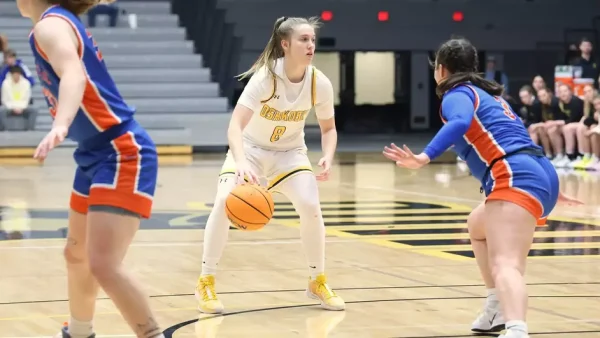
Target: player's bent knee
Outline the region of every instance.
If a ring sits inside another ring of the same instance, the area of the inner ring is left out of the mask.
[[[88,258],[87,255],[86,248],[84,244],[76,243],[71,243],[72,239],[68,239],[68,241],[63,250],[63,254],[64,258],[68,265],[77,264],[82,264],[86,263]]]
[[[305,216],[306,217],[317,217],[315,218],[321,217],[321,211],[319,201],[314,198],[301,198],[296,203],[296,207],[300,216],[301,217]]]

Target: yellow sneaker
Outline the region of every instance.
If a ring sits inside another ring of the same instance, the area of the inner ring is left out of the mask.
[[[206,276],[201,276],[198,280],[195,292],[195,296],[199,303],[198,308],[200,312],[211,314],[221,313],[225,310],[222,304],[218,299],[215,290],[215,277],[212,275],[208,275]]]
[[[309,298],[316,299],[320,300],[321,306],[328,310],[336,311],[340,311],[345,309],[345,303],[341,297],[337,296],[335,292],[327,285],[326,281],[326,277],[324,274],[320,274],[313,280],[309,277],[309,284],[306,293]]]

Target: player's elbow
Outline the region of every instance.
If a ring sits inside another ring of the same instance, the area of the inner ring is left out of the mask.
[[[465,119],[453,119],[455,120],[448,121],[447,125],[448,124],[451,124],[453,129],[454,130],[459,134],[463,134],[467,132],[470,127],[471,123],[472,122]]]
[[[332,132],[336,132],[335,118],[332,117],[328,119],[320,119],[318,120],[320,129],[322,135],[325,134]]]

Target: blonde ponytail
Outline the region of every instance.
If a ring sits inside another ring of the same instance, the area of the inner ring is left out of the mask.
[[[276,21],[270,38],[265,48],[251,68],[245,72],[237,76],[239,80],[249,77],[254,73],[263,67],[266,67],[268,71],[273,77],[277,76],[274,69],[275,61],[284,56],[284,51],[281,44],[282,40],[289,38],[294,28],[300,24],[306,24],[310,25],[316,30],[320,25],[317,17],[306,18],[292,17],[279,17]]]
[[[285,17],[281,17],[275,22],[272,34],[265,48],[257,60],[250,69],[243,73],[238,76],[240,80],[251,76],[255,72],[259,69],[266,66],[271,75],[275,76],[273,61],[283,56],[283,51],[281,45],[281,39],[280,35],[278,31],[281,25],[287,18]]]

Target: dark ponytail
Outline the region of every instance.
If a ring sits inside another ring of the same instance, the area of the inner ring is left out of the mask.
[[[446,92],[454,87],[459,84],[464,83],[470,82],[474,85],[480,88],[489,94],[493,96],[502,96],[504,92],[504,87],[494,81],[490,81],[485,79],[477,73],[471,72],[456,72],[458,73],[453,73],[439,83],[436,89],[436,94],[441,98],[444,94]]]
[[[469,82],[493,96],[501,96],[504,91],[504,87],[496,82],[487,80],[477,73],[479,62],[476,48],[465,38],[456,37],[449,40],[442,44],[436,53],[436,60],[431,64],[435,67],[441,65],[447,70],[448,76],[439,82],[436,90],[436,94],[441,97],[449,90],[459,84]]]

